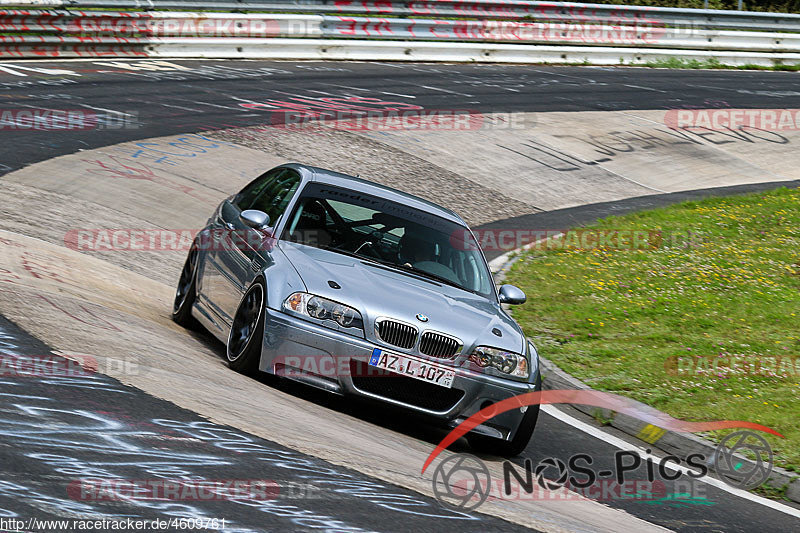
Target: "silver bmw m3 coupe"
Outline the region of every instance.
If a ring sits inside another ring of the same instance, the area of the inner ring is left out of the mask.
[[[526,295],[512,285],[495,286],[483,254],[465,222],[454,212],[409,194],[354,177],[298,164],[286,164],[270,170],[220,204],[192,245],[180,277],[173,309],[173,320],[187,327],[201,325],[226,344],[228,365],[239,372],[269,372],[335,393],[366,398],[420,414],[451,428],[495,402],[542,388],[537,351],[500,304],[523,304]],[[525,448],[537,423],[538,405],[500,413],[472,430],[467,438],[474,448],[497,455],[514,456]]]

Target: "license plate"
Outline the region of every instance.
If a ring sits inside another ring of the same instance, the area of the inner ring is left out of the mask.
[[[455,375],[455,371],[447,367],[414,357],[406,355],[396,354],[375,348],[369,360],[369,365],[378,368],[388,370],[397,374],[424,381],[451,389]]]

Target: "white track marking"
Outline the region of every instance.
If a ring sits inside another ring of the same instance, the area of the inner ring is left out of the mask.
[[[308,89],[306,90],[309,92],[314,92],[312,93],[322,94],[326,96],[334,97],[338,97],[339,95],[328,92],[318,90]]]
[[[383,91],[377,91],[381,94],[402,97],[407,98],[416,99],[416,96],[396,93]]]
[[[112,110],[110,109],[97,107],[86,104],[77,104],[78,106],[97,111],[100,111],[113,114],[117,114],[126,116],[136,118],[137,114],[132,114],[117,110]]]
[[[201,113],[201,111],[197,109],[189,108],[181,106],[174,105],[162,103],[160,105],[165,107],[178,109],[191,112]]]
[[[431,86],[420,85],[420,87],[428,89],[457,95],[466,97],[470,98],[475,96],[473,95],[459,92],[441,88],[439,88]]]
[[[329,85],[335,87],[343,88],[346,89],[360,91],[365,92],[369,92],[372,90],[363,88],[347,86],[346,85],[328,84]]]
[[[599,429],[575,418],[561,411],[553,405],[542,405],[541,409],[549,415],[591,436],[620,449],[634,451],[644,460],[648,456],[658,458],[656,454],[648,454],[645,449]],[[726,492],[795,517],[800,518],[800,510],[731,486],[720,480],[709,476],[705,476],[698,481],[715,487]],[[668,469],[686,474],[690,470],[686,467],[668,463],[664,464]]]
[[[657,92],[662,93],[668,93],[668,91],[661,90],[653,88],[635,85],[628,84],[624,84],[625,87],[631,88],[640,89]]]
[[[12,393],[0,393],[0,396],[6,396],[18,398],[34,399],[41,400],[52,400],[52,398],[46,397],[37,396],[25,395],[20,395]]]
[[[208,106],[218,108],[230,110],[239,111],[240,109],[238,108],[227,106],[216,104],[200,101],[190,101],[195,104]]]
[[[0,71],[3,71],[9,74],[21,77],[27,77],[27,74],[21,73],[10,68],[5,66],[0,65]]]
[[[20,69],[47,75],[67,75],[82,76],[80,74],[70,70],[61,69],[45,68],[23,66],[21,65],[8,64],[4,66],[0,66],[0,69],[10,74],[23,77],[28,75],[14,70],[15,69]]]

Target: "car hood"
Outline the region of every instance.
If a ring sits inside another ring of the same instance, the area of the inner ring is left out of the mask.
[[[361,313],[365,323],[365,333],[368,339],[375,340],[373,324],[376,317],[388,317],[416,325],[422,331],[428,329],[456,336],[463,341],[466,354],[478,345],[487,345],[524,354],[525,339],[521,329],[502,309],[499,304],[482,296],[412,274],[407,274],[378,264],[330,251],[283,241],[280,248],[298,272],[309,292],[354,307]],[[428,321],[424,323],[416,318],[418,314],[427,315]],[[328,281],[335,282],[341,289],[333,289]],[[500,331],[500,337],[493,330]]]

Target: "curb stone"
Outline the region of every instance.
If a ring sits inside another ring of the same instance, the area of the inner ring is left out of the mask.
[[[717,444],[690,433],[684,433],[663,429],[630,416],[591,406],[571,404],[572,407],[590,416],[609,421],[608,425],[618,429],[648,445],[683,459],[693,453],[703,454],[709,467],[713,467],[713,460]],[[552,390],[564,389],[593,390],[586,384],[564,371],[540,355],[540,364],[543,380],[543,389]],[[785,489],[785,498],[800,504],[800,475],[773,465],[772,472],[765,484],[774,489]],[[505,253],[489,262],[490,269],[498,286],[504,280],[510,268],[519,258],[521,253],[540,242],[536,241],[516,250]],[[503,306],[507,311],[511,307],[504,304]],[[741,458],[749,463],[753,461]]]

